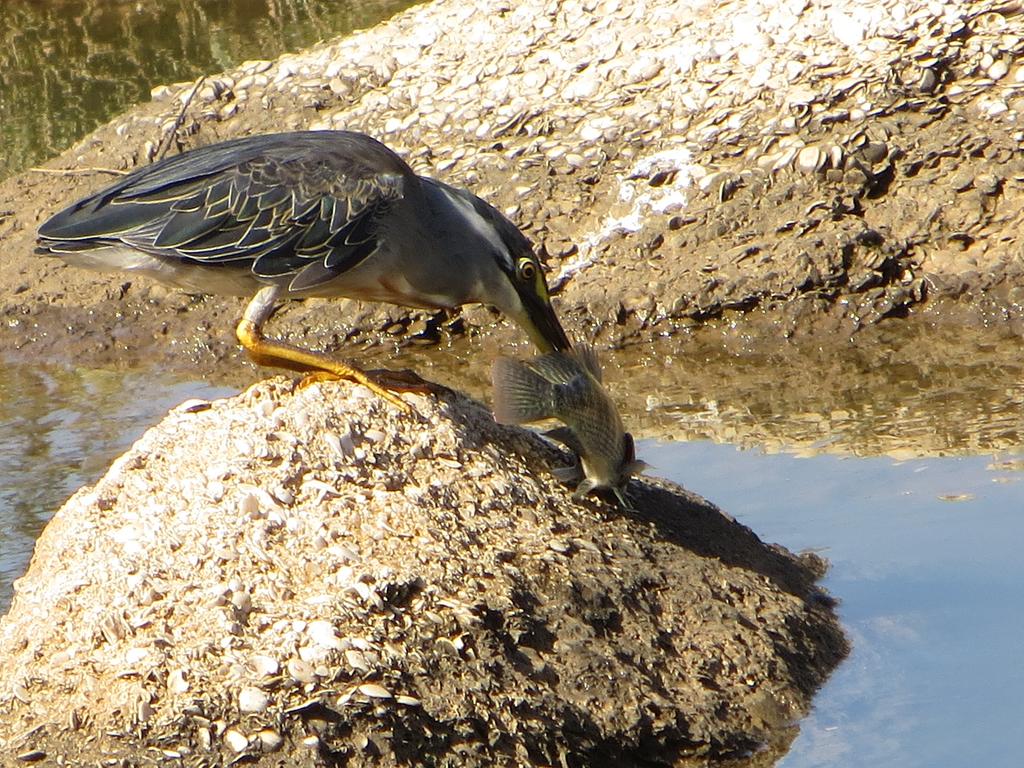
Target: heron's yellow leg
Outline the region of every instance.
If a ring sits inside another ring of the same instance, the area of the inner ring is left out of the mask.
[[[412,407],[396,395],[373,380],[362,370],[328,356],[278,341],[265,338],[258,324],[248,317],[243,317],[236,329],[236,336],[253,361],[261,365],[312,373],[316,380],[327,378],[339,378],[357,382],[406,413],[412,413]]]

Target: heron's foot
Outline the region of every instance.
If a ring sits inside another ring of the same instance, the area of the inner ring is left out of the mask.
[[[400,371],[394,371],[386,369],[373,369],[365,372],[369,377],[389,390],[401,392],[410,392],[427,395],[436,395],[448,391],[446,387],[423,378],[412,369],[404,369]]]
[[[394,391],[411,391],[392,387],[390,382],[383,382],[378,379],[377,371],[367,372],[345,366],[349,369],[345,373],[325,370],[318,370],[307,373],[297,384],[297,389],[303,389],[315,383],[327,381],[335,381],[343,379],[359,383],[402,411],[409,414],[414,413],[414,408],[398,396]],[[356,374],[350,376],[350,372]]]
[[[448,390],[447,387],[425,379],[411,369],[396,371],[385,369],[375,369],[371,370],[360,371],[369,381],[378,386],[385,392],[392,395],[397,392],[409,392],[426,395],[438,395]],[[298,382],[298,388],[303,388],[317,382],[335,380],[342,378],[348,378],[329,371],[322,370],[309,373]],[[400,401],[402,405],[411,409],[405,401]],[[385,395],[381,395],[390,402],[394,402]],[[367,386],[379,394],[378,389]]]
[[[358,368],[323,354],[263,337],[261,325],[267,319],[263,315],[268,305],[259,302],[261,294],[257,293],[236,329],[236,335],[252,360],[258,364],[294,370],[310,374],[299,385],[303,387],[316,381],[344,379],[361,384],[405,413],[414,413],[414,409],[386,386],[378,383],[374,378]],[[250,313],[255,313],[256,318],[249,317]]]
[[[317,371],[307,373],[294,384],[294,391],[299,391],[305,389],[310,386],[317,383],[329,381],[337,381],[343,378],[336,374],[325,371]]]

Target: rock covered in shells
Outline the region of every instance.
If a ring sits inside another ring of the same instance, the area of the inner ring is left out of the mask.
[[[571,0],[556,4],[533,0],[509,8],[502,0],[491,0],[472,9],[445,2],[410,10],[372,29],[271,62],[252,62],[203,84],[202,97],[237,99],[254,86],[299,94],[308,82],[346,97],[307,127],[363,129],[408,152],[414,164],[429,155],[433,166],[418,168],[457,176],[471,173],[476,166],[543,149],[544,136],[554,136],[544,153],[551,162],[573,154],[569,169],[593,165],[610,174],[624,171],[613,156],[587,161],[587,150],[614,143],[635,123],[643,125],[631,138],[641,140],[650,154],[681,146],[727,146],[774,135],[800,134],[834,121],[857,126],[867,118],[909,105],[894,102],[888,74],[897,72],[929,94],[939,86],[936,64],[942,62],[946,77],[964,73],[955,98],[995,118],[1001,97],[990,88],[1009,73],[1009,64],[1024,48],[1024,36],[1011,32],[1009,13],[980,16],[965,4],[939,7],[921,0],[871,0],[845,11],[826,3],[727,4],[702,13],[686,4],[659,2],[639,7],[619,0]],[[766,163],[774,172],[794,164],[799,152],[783,150]],[[177,85],[179,101],[192,92],[192,84]],[[169,87],[154,88],[154,99],[165,99]],[[961,35],[970,17],[972,36]]]
[[[232,399],[174,410],[113,465],[105,478],[75,495],[44,530],[28,574],[17,583],[14,606],[0,624],[0,751],[47,750],[56,739],[69,760],[139,754],[150,746],[207,760],[252,759],[289,749],[348,750],[349,765],[370,765],[382,751],[413,748],[441,757],[457,749],[461,766],[582,760],[612,745],[625,765],[641,758],[674,761],[685,754],[742,752],[781,733],[845,650],[835,619],[813,585],[821,570],[762,543],[711,505],[667,484],[647,480],[631,489],[639,512],[629,516],[594,499],[578,505],[550,474],[561,453],[527,431],[496,426],[484,408],[451,392],[434,398],[406,395],[420,415],[405,416],[356,385],[340,382],[299,387],[277,378]],[[346,435],[352,449],[340,451],[326,435]]]

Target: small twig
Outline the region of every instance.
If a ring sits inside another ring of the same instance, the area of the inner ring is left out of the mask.
[[[72,175],[98,173],[105,173],[115,175],[127,175],[130,171],[109,168],[97,167],[90,167],[70,169],[52,169],[37,167],[28,168],[29,171],[43,174],[58,175]]]
[[[153,157],[152,163],[158,161],[165,155],[184,120],[186,112],[192,101],[205,81],[207,75],[203,75],[199,79],[189,95],[185,100],[179,113],[172,127],[163,138]]]

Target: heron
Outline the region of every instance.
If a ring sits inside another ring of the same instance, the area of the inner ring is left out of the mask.
[[[352,131],[299,131],[243,137],[193,149],[140,168],[50,217],[38,230],[37,252],[54,255],[75,266],[140,274],[194,293],[251,297],[236,328],[236,337],[255,363],[357,381],[404,411],[411,410],[405,401],[368,373],[328,355],[267,337],[263,328],[281,300],[311,297],[343,297],[428,309],[450,309],[473,303],[491,305],[520,326],[543,354],[572,348],[554,311],[541,263],[529,239],[502,213],[473,193],[415,173],[399,155],[372,137]]]

